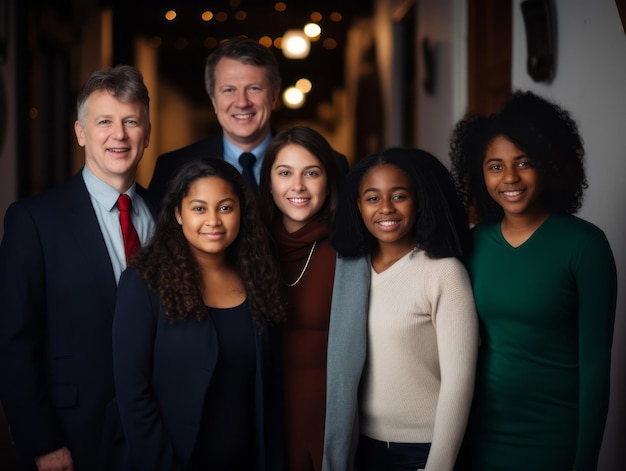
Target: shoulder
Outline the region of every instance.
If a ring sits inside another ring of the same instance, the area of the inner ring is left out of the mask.
[[[177,161],[186,158],[192,159],[197,158],[205,158],[209,157],[218,158],[222,158],[223,148],[222,134],[218,133],[205,138],[183,147],[163,154],[158,157],[158,162],[164,163],[172,161]]]

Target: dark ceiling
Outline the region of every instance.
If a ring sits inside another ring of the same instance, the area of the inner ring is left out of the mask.
[[[218,41],[234,36],[243,35],[256,39],[267,36],[273,39],[281,36],[287,29],[301,28],[310,21],[311,12],[319,12],[323,17],[318,23],[322,29],[321,39],[312,43],[309,58],[302,60],[285,59],[280,50],[273,48],[283,77],[283,89],[302,77],[308,77],[314,85],[304,107],[298,111],[281,109],[277,113],[287,120],[306,119],[315,116],[318,103],[332,100],[333,89],[343,87],[344,69],[344,47],[349,26],[357,17],[370,17],[372,13],[372,0],[336,1],[287,0],[285,11],[275,11],[275,1],[244,0],[216,1],[112,0],[114,16],[114,54],[117,62],[132,61],[132,45],[134,35],[142,35],[152,40],[158,45],[159,71],[161,78],[167,81],[196,103],[209,103],[203,84],[203,74],[204,60]],[[203,21],[200,14],[207,10],[226,13],[226,21]],[[324,39],[333,38],[337,44],[336,48],[329,50],[324,47]],[[176,10],[177,16],[174,21],[164,20],[165,13],[171,9]],[[341,21],[331,21],[333,11],[341,14]]]

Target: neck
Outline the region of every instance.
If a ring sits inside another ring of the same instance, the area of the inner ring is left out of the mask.
[[[377,272],[382,272],[415,248],[415,244],[401,244],[393,243],[387,244],[379,242],[377,247],[372,254],[371,261],[372,265]]]

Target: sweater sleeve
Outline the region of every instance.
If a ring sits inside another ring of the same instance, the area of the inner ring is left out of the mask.
[[[598,230],[586,242],[577,259],[573,261],[573,269],[577,287],[578,298],[579,366],[579,424],[578,445],[574,468],[578,471],[592,471],[596,469],[608,409],[610,374],[611,352],[617,293],[617,279],[615,262],[608,242],[604,234]]]
[[[452,470],[463,438],[469,414],[473,394],[479,334],[477,316],[469,277],[464,267],[457,259],[447,258],[438,260],[434,264],[437,268],[427,282],[426,290],[431,301],[433,320],[435,325],[440,366],[441,384],[436,411],[432,443],[425,471],[441,471]]]

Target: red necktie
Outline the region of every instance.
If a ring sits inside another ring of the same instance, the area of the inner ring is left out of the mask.
[[[135,228],[132,223],[131,218],[132,199],[126,194],[121,194],[118,199],[118,207],[120,214],[120,221],[127,263],[130,258],[140,247],[140,243],[138,235]]]

